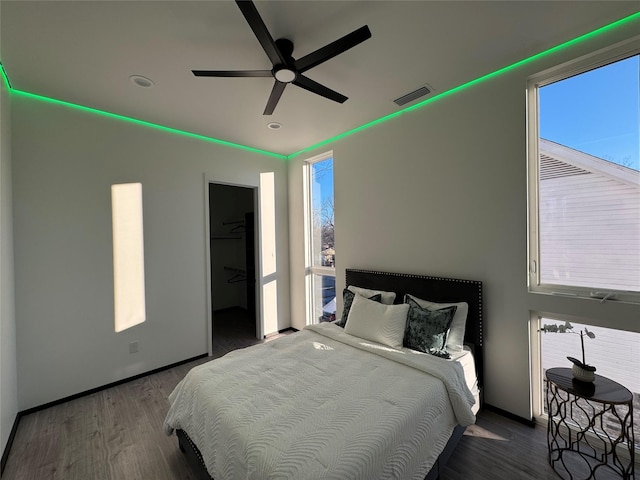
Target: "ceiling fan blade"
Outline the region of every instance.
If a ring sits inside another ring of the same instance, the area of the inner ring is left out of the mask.
[[[366,25],[323,47],[295,61],[294,65],[298,72],[302,73],[338,55],[370,38],[372,33]]]
[[[251,0],[235,0],[245,18],[270,60],[274,66],[284,64],[286,63],[283,56],[277,47],[275,42],[267,29],[254,4]]]
[[[273,76],[272,71],[268,70],[258,70],[236,71],[212,70],[192,70],[192,72],[195,76],[202,77],[268,77]]]
[[[312,80],[304,75],[299,74],[293,82],[293,84],[311,92],[319,95],[339,103],[343,103],[349,98]]]
[[[271,115],[273,112],[287,84],[283,82],[276,80],[272,89],[271,93],[264,111],[262,115]]]

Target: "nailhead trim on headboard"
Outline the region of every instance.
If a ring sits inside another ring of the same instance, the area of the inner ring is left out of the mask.
[[[442,277],[438,277],[422,275],[387,272],[379,271],[356,269],[347,269],[346,272],[355,272],[368,274],[392,276],[411,278],[429,279],[433,280],[475,284],[479,286],[478,297],[479,304],[482,308],[483,303],[482,292],[482,283],[481,281]],[[481,307],[477,314],[482,321],[483,319],[483,310]]]

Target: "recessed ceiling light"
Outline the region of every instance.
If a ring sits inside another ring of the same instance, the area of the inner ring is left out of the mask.
[[[271,122],[267,124],[267,126],[268,128],[274,130],[280,129],[282,126],[283,125],[277,122]]]
[[[129,78],[135,85],[146,88],[151,87],[155,85],[153,81],[143,76],[137,75],[131,75]]]

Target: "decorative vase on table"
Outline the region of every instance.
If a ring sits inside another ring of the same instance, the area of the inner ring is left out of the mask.
[[[586,383],[592,383],[595,379],[595,375],[596,367],[586,364],[584,345],[584,336],[593,339],[595,338],[595,334],[588,330],[586,326],[578,333],[573,331],[573,326],[567,321],[562,325],[553,324],[545,325],[539,330],[548,333],[546,332],[563,333],[572,333],[580,335],[582,357],[582,361],[579,360],[573,357],[567,357],[573,364],[571,371],[574,378],[578,381]]]
[[[573,357],[567,357],[573,364],[571,369],[573,377],[577,380],[583,382],[589,383],[595,381],[595,375],[596,367],[589,365],[585,364],[579,360]]]

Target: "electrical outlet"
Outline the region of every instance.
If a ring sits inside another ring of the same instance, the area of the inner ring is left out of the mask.
[[[130,354],[137,353],[139,350],[139,343],[138,341],[134,341],[129,343],[129,352]]]

